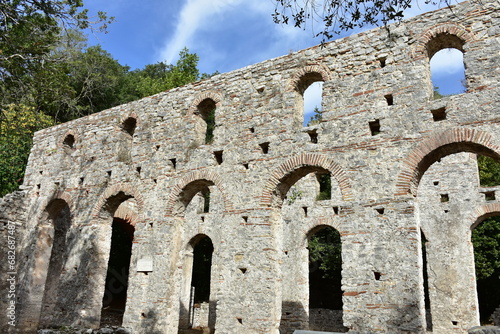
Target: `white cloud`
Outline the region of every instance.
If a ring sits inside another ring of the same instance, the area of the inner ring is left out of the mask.
[[[172,63],[181,49],[190,44],[192,38],[202,25],[207,25],[211,23],[208,20],[211,16],[234,6],[243,1],[244,0],[188,0],[186,4],[180,12],[173,36],[160,51],[160,58],[168,63]]]
[[[431,58],[430,63],[431,70],[433,74],[451,74],[460,73],[464,71],[464,67],[463,56],[462,52],[456,49],[443,49],[438,52]]]

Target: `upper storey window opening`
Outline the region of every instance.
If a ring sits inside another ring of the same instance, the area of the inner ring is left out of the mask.
[[[216,104],[214,100],[207,98],[200,103],[197,108],[200,116],[206,123],[205,140],[205,144],[211,144],[214,139],[215,117]]]
[[[447,95],[451,95],[463,93],[466,91],[465,69],[463,53],[464,53],[464,41],[460,38],[454,35],[447,33],[438,34],[427,43],[427,51],[430,62],[430,67],[434,98],[440,98]]]
[[[434,97],[439,98],[443,96],[463,93],[466,91],[465,70],[463,59],[463,54],[460,50],[452,48],[447,48],[439,51],[430,59],[431,75],[434,91]]]
[[[304,116],[303,125],[306,126],[317,124],[322,120],[322,103],[323,81],[315,81],[307,87],[303,94],[304,106]]]

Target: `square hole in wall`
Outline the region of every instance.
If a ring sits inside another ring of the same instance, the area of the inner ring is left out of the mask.
[[[496,199],[495,195],[495,191],[487,191],[489,192],[484,192],[486,202],[487,201],[492,201]]]
[[[380,122],[378,119],[370,122],[369,123],[370,131],[372,136],[378,135],[381,131],[380,130]]]
[[[174,157],[173,159],[169,159],[171,163],[174,170],[176,169],[176,160]]]
[[[440,194],[440,202],[445,203],[445,202],[449,202],[449,195],[447,194]]]
[[[315,144],[318,143],[318,134],[316,130],[312,130],[307,132],[310,138],[310,142]]]
[[[222,150],[220,151],[214,151],[214,156],[216,160],[219,165],[222,164],[223,160],[223,152]]]
[[[381,68],[384,68],[386,65],[386,57],[380,57],[378,60]]]
[[[446,108],[444,107],[441,108],[433,110],[431,110],[432,115],[435,122],[445,120],[446,118]]]
[[[260,144],[259,145],[261,149],[263,154],[268,154],[269,150],[269,146],[270,144],[269,142],[265,142]]]
[[[389,95],[385,95],[384,97],[386,100],[388,106],[390,106],[394,105],[393,95],[391,94],[387,94]]]

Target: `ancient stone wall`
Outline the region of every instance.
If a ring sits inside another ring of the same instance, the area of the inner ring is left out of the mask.
[[[138,333],[174,333],[192,326],[192,271],[197,245],[208,237],[213,247],[207,324],[218,333],[292,333],[294,329],[309,329],[308,239],[312,233],[328,225],[340,232],[342,249],[342,326],[351,333],[426,333],[421,232],[426,236],[432,330],[437,333],[462,333],[479,324],[470,229],[487,216],[500,213],[500,203],[478,185],[476,153],[500,159],[500,81],[500,4],[492,0],[478,4],[466,2],[382,28],[375,29],[194,83],[44,130],[36,132],[23,186],[26,217],[19,228],[19,297],[16,330],[32,333],[37,327],[77,326],[99,328],[105,293],[113,220],[127,224],[133,233],[123,325]],[[455,47],[464,52],[467,87],[466,93],[434,99],[428,60],[439,48]],[[303,126],[302,92],[314,81],[323,81],[322,122],[308,127]],[[332,187],[330,198],[318,200],[315,175],[330,174]],[[212,141],[205,143],[207,111],[215,107],[215,127]]]

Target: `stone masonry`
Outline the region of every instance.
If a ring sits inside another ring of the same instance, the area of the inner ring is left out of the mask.
[[[123,326],[134,333],[178,333],[193,327],[193,321],[218,334],[292,333],[296,329],[362,333],[464,333],[479,324],[471,230],[487,217],[500,213],[500,187],[484,188],[479,186],[476,154],[500,158],[500,2],[485,0],[478,4],[466,2],[383,27],[213,77],[37,132],[21,190],[0,200],[0,229],[3,247],[14,225],[17,249],[15,326],[10,326],[2,313],[1,333],[35,333],[37,328],[102,327],[101,314],[114,219],[134,227]],[[308,237],[326,225],[340,232],[342,249],[341,310],[309,308]],[[434,100],[428,60],[440,49],[452,47],[464,52],[467,92]],[[213,243],[209,302],[193,307],[191,287],[194,248],[205,236]],[[311,83],[323,80],[322,120],[313,126],[303,127],[303,92]],[[331,175],[331,198],[319,200],[317,174]],[[215,108],[214,141],[205,143],[207,107]],[[6,279],[2,276],[1,310],[8,308]],[[428,274],[429,309],[424,302],[424,270]],[[425,236],[427,268],[423,268],[421,236]],[[2,275],[7,273],[7,249],[2,248]],[[209,208],[203,206],[209,193]]]

